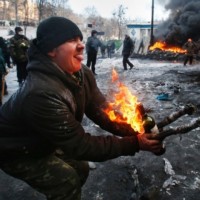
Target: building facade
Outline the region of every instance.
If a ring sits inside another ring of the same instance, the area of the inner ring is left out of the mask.
[[[140,45],[142,40],[143,40],[144,48],[144,53],[146,53],[150,44],[151,34],[151,23],[130,23],[132,24],[127,24],[128,33],[133,40],[134,40],[135,44],[135,48],[134,52],[136,53]],[[156,30],[158,23],[159,22],[156,22],[153,27],[153,31],[157,31]]]

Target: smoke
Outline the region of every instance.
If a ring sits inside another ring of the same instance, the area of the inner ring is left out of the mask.
[[[155,40],[161,40],[167,42],[165,43],[181,46],[185,43],[188,38],[192,38],[195,42],[196,41],[200,39],[200,0],[171,0],[165,5],[166,10],[169,10],[171,14],[170,14],[169,18],[160,25],[158,27],[154,34],[155,38]]]
[[[169,3],[169,0],[156,0],[155,3],[157,3],[161,5],[165,5]]]

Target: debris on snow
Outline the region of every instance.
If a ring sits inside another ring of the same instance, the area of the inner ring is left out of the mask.
[[[173,169],[172,170],[172,166],[168,159],[164,158],[163,159],[165,163],[164,169],[166,173],[167,174],[173,176],[171,175],[175,175],[175,173]]]
[[[96,164],[93,162],[88,162],[90,170],[91,169],[96,169]]]
[[[171,164],[168,159],[164,158],[162,159],[165,161],[165,165],[164,169],[166,173],[166,174],[170,175],[170,178],[169,178],[164,182],[162,187],[167,190],[169,190],[169,187],[172,186],[180,184],[181,179],[182,180],[185,180],[186,178],[186,176],[176,175],[174,170],[173,169]]]

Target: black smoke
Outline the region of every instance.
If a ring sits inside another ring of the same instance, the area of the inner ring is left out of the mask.
[[[170,15],[168,19],[158,26],[156,31],[155,31],[154,35],[155,40],[160,40],[164,41],[168,44],[176,45],[181,46],[186,42],[188,38],[192,38],[195,42],[196,41],[200,39],[200,0],[170,0],[168,4],[164,7],[168,10],[170,10]]]

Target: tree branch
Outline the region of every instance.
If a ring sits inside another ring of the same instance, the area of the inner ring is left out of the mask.
[[[157,123],[158,129],[162,129],[165,126],[170,124],[175,121],[182,116],[186,114],[191,115],[196,111],[196,110],[195,106],[191,104],[187,104],[184,108],[176,112],[174,112],[167,117],[162,120],[161,122]]]
[[[165,139],[167,137],[173,135],[180,134],[184,134],[198,127],[200,127],[200,118],[198,118],[194,120],[191,123],[181,126],[173,128],[168,129],[161,132],[155,136],[155,139],[161,140],[161,141]]]

